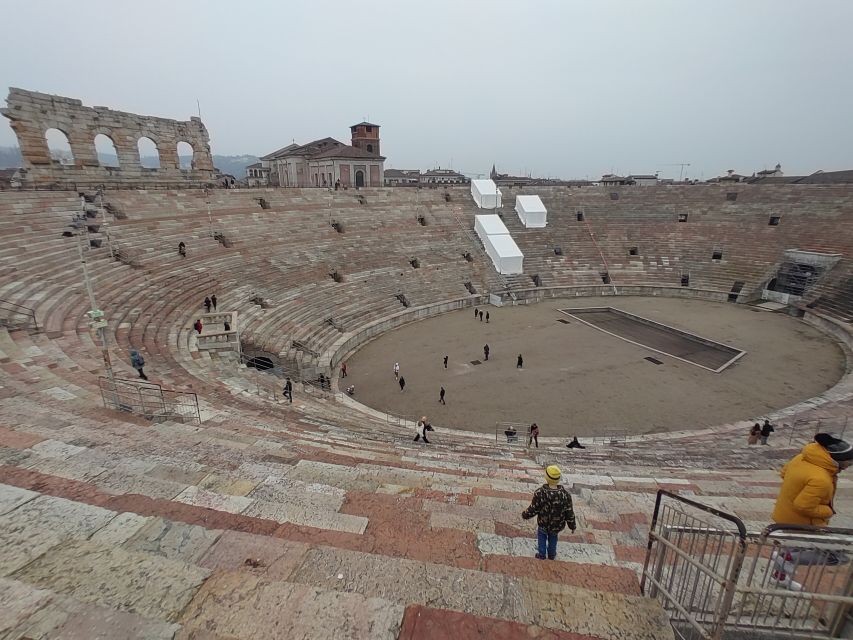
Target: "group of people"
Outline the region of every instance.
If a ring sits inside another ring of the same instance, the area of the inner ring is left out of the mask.
[[[474,310],[474,315],[475,319],[478,319],[482,322],[484,318],[484,311],[480,310],[475,307]],[[485,314],[485,322],[489,324],[490,316],[488,311]]]
[[[748,438],[748,445],[755,445],[759,443],[759,439],[762,445],[768,445],[768,439],[771,433],[772,433],[776,430],[771,424],[768,419],[765,419],[763,425],[756,422],[750,430]]]

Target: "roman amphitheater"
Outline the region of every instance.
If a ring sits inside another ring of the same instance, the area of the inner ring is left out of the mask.
[[[243,640],[252,638],[654,640],[673,638],[848,638],[853,577],[849,562],[798,567],[802,592],[772,584],[772,552],[781,545],[838,549],[853,542],[853,481],[840,476],[831,530],[767,529],[779,482],[778,468],[819,430],[842,432],[853,407],[853,185],[726,185],[503,188],[502,218],[525,257],[522,275],[497,273],[473,231],[478,208],[465,188],[227,189],[215,187],[202,121],[150,123],[105,109],[69,137],[73,147],[106,130],[116,141],[123,170],[105,170],[81,153],[66,167],[44,155],[43,130],[76,102],[38,105],[42,95],[12,91],[7,111],[28,162],[24,185],[0,192],[0,318],[0,638]],[[666,349],[601,333],[565,309],[615,308],[733,348],[741,355],[719,372]],[[559,464],[579,517],[577,534],[562,533],[556,562],[535,560],[536,526],[520,517],[548,464]],[[136,169],[124,142],[141,132],[168,143],[190,137],[196,156],[192,172],[161,152],[162,170]],[[547,228],[526,229],[511,208],[517,194],[538,194],[548,210]],[[502,424],[536,422],[543,428],[538,448],[504,437]],[[760,417],[777,425],[768,446],[747,446],[748,428]],[[437,425],[429,445],[411,441],[420,414]],[[771,284],[807,272],[797,296]],[[137,378],[129,351],[143,354],[148,382]],[[392,372],[396,361],[409,384],[402,394]],[[292,405],[281,395],[285,375],[294,381]],[[580,435],[585,450],[565,449],[570,435]],[[473,319],[474,307],[490,312],[489,324]],[[218,308],[207,313],[201,302],[214,293]],[[437,404],[439,387],[448,389],[447,406]]]

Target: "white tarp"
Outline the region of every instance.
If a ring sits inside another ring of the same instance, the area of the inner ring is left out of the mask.
[[[484,242],[484,246],[487,253],[492,260],[497,271],[503,275],[519,274],[523,273],[523,255],[518,247],[510,235],[490,235],[485,237]]]
[[[475,219],[474,228],[481,240],[485,240],[485,236],[492,235],[505,235],[510,233],[499,216],[494,214],[488,215],[475,215]]]
[[[494,209],[501,206],[501,193],[494,182],[489,179],[477,179],[471,181],[471,193],[474,200],[479,208],[490,209]]]
[[[518,195],[516,199],[516,204],[515,208],[519,218],[526,228],[541,228],[546,227],[547,221],[547,210],[538,195]]]

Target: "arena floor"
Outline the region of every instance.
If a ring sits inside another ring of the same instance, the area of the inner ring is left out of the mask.
[[[588,436],[614,429],[626,429],[633,434],[696,428],[755,417],[817,395],[830,387],[843,375],[844,357],[839,345],[796,318],[739,305],[663,298],[613,297],[547,301],[536,305],[484,309],[490,311],[491,323],[476,321],[472,310],[454,312],[408,325],[378,337],[349,359],[347,384],[355,384],[357,400],[376,409],[411,417],[427,414],[434,425],[493,433],[497,422],[539,423],[542,435]],[[714,373],[598,331],[556,311],[569,306],[611,306],[745,350],[747,354],[721,373]],[[402,394],[393,374],[393,364],[398,361],[407,384]],[[483,361],[483,346],[490,344],[490,361],[475,365],[472,361]],[[446,389],[446,405],[438,404],[440,386]],[[517,354],[524,356],[524,368],[516,369]],[[450,356],[447,371],[442,366],[443,355]],[[651,356],[664,363],[659,365],[644,359]]]

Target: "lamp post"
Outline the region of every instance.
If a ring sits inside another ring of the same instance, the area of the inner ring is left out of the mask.
[[[107,330],[108,324],[103,311],[98,309],[88,268],[83,245],[83,235],[86,230],[85,201],[81,198],[83,213],[73,218],[71,225],[77,244],[79,258],[81,265],[84,284],[86,289],[90,304],[90,309],[86,314],[89,318],[89,328],[96,331],[100,340],[103,359],[106,375],[115,394],[115,379],[108,347],[108,337]],[[118,406],[116,397],[116,407]]]

